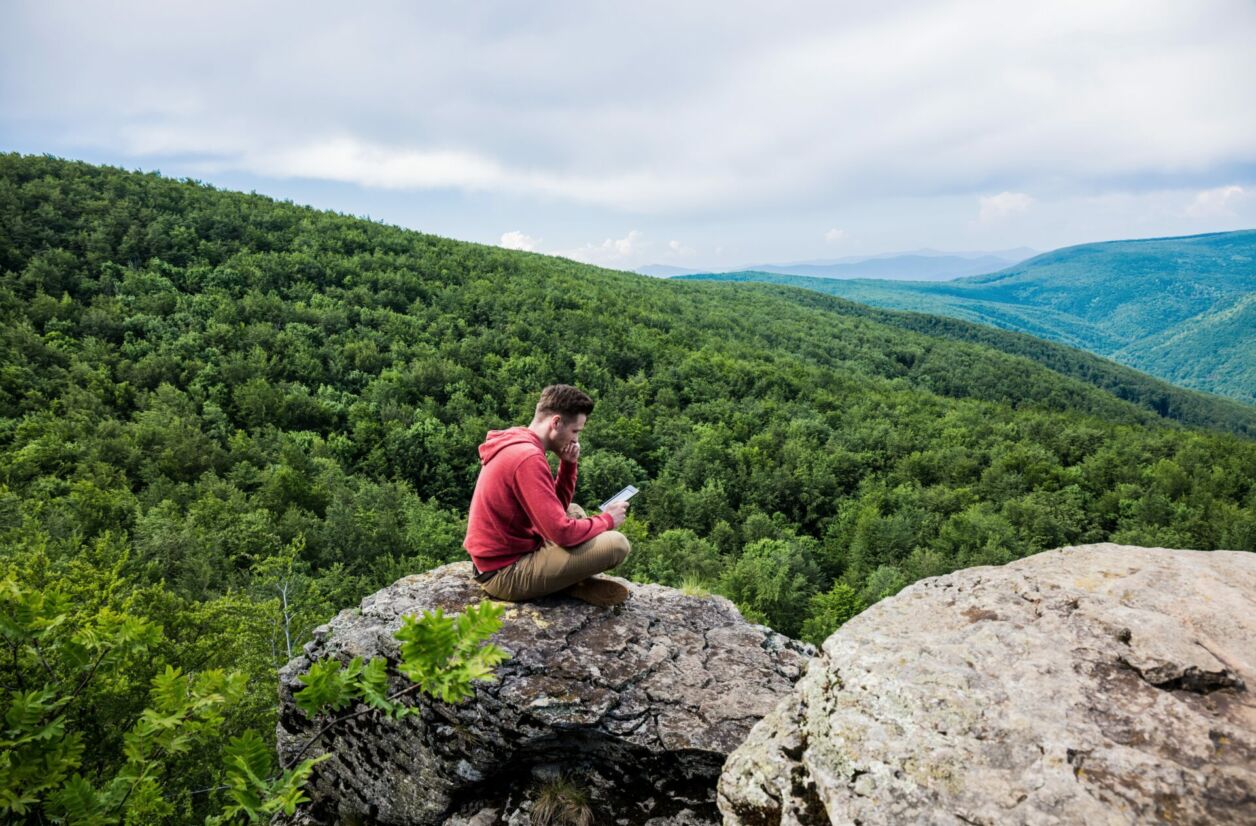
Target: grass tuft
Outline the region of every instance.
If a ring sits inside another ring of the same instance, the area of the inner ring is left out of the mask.
[[[587,793],[581,788],[567,775],[560,775],[543,783],[538,790],[531,812],[531,826],[593,826],[594,820]]]
[[[682,581],[680,587],[681,593],[688,596],[703,597],[710,596],[710,592],[705,581],[696,576],[691,575],[685,577]]]

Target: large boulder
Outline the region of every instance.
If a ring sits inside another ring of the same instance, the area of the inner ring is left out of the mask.
[[[620,581],[631,589],[627,603],[611,610],[560,597],[507,605],[502,628],[492,640],[513,655],[497,669],[498,681],[480,684],[473,699],[453,706],[412,694],[422,713],[395,722],[372,713],[353,718],[319,740],[306,756],[329,752],[334,756],[317,767],[307,790],[313,799],[296,820],[305,823],[463,824],[528,823],[530,809],[541,804],[591,814],[594,823],[715,824],[719,819],[714,800],[717,777],[729,752],[744,740],[752,725],[789,693],[815,649],[744,620],[728,600],[714,596],[689,596],[671,588]],[[470,578],[470,563],[458,563],[404,579],[364,600],[359,610],[346,610],[315,633],[315,641],[281,671],[280,756],[290,758],[319,727],[291,702],[297,679],[315,659],[384,656],[395,662],[399,651],[393,636],[404,616],[438,608],[453,614],[487,596]]]
[[[919,582],[853,619],[827,640],[793,694],[755,727],[746,743],[730,756],[719,784],[719,807],[729,824],[1039,824],[1256,823],[1256,553],[1165,550],[1100,544],[1046,552],[999,567],[981,567]]]

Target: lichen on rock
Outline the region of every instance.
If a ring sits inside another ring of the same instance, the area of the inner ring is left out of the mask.
[[[492,639],[512,656],[497,669],[497,681],[479,684],[473,699],[455,706],[413,695],[422,712],[395,722],[370,713],[354,718],[323,737],[306,755],[333,754],[317,767],[307,790],[312,799],[295,820],[304,823],[362,822],[388,824],[474,823],[478,826],[525,822],[537,789],[558,775],[581,787],[598,823],[701,825],[719,822],[714,800],[716,779],[729,752],[742,742],[752,726],[790,691],[815,649],[745,620],[725,598],[688,596],[671,588],[623,582],[631,589],[627,603],[612,610],[561,597],[507,605],[502,628]],[[319,629],[303,654],[281,670],[280,757],[291,756],[318,728],[292,701],[298,678],[315,659],[384,656],[395,662],[398,648],[392,636],[404,615],[442,608],[452,614],[487,597],[470,577],[470,563],[457,563],[404,579],[364,600],[359,610],[347,610]]]
[[[979,567],[921,581],[857,616],[831,636],[789,697],[756,725],[747,741],[730,756],[719,784],[719,806],[727,824],[1001,824],[1032,823],[1177,824],[1256,823],[1256,553],[1142,548],[1105,543],[1046,552],[999,567]]]

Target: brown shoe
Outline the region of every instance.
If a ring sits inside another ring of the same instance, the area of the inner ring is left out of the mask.
[[[624,585],[609,579],[597,577],[590,577],[562,590],[559,594],[571,597],[599,607],[613,607],[624,603],[630,593]]]

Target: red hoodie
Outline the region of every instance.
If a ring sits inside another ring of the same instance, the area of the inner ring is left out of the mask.
[[[482,465],[471,502],[464,545],[478,570],[484,572],[506,567],[525,555],[537,550],[547,541],[566,547],[578,545],[614,527],[613,516],[604,513],[591,518],[573,519],[565,515],[575,493],[577,465],[561,460],[557,478],[552,475],[539,437],[526,427],[519,426],[499,431],[490,431],[479,449]]]

